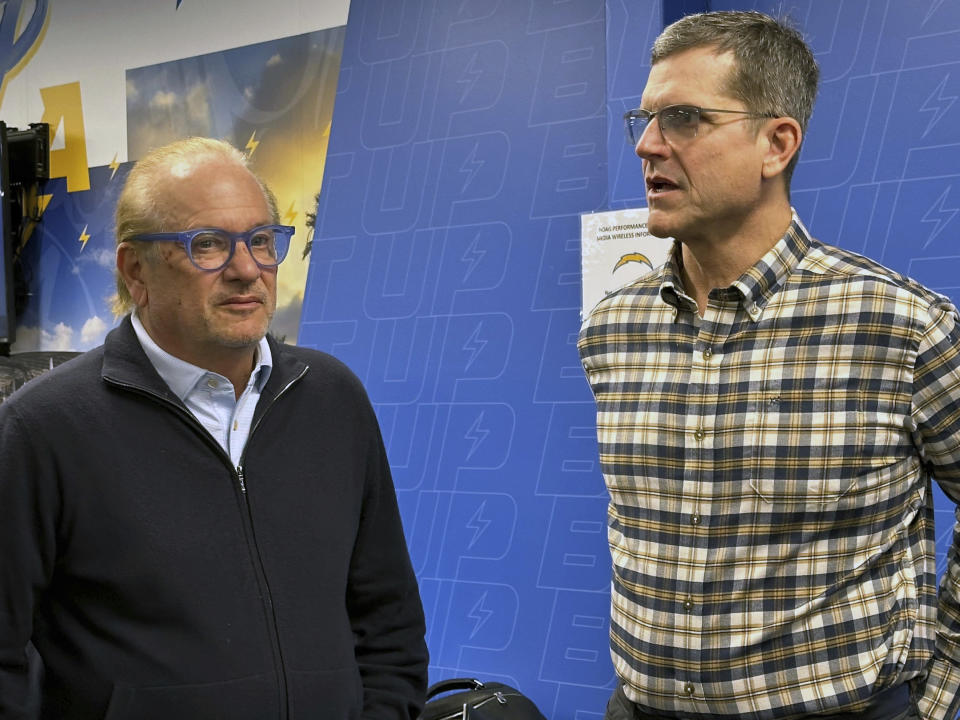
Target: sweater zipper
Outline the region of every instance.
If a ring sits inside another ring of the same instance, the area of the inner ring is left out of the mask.
[[[248,525],[258,572],[263,586],[266,608],[269,613],[270,624],[276,654],[277,670],[277,678],[281,701],[281,718],[289,718],[289,701],[286,674],[286,665],[281,644],[278,619],[272,593],[261,556],[246,486],[244,463],[247,448],[252,437],[276,402],[297,382],[308,372],[306,366],[279,391],[264,409],[259,418],[251,428],[239,462],[235,469],[238,484],[246,512]]]
[[[272,399],[251,429],[238,466],[234,467],[221,446],[197,420],[191,413],[158,393],[140,386],[122,382],[112,378],[103,378],[116,386],[151,397],[172,409],[198,430],[208,444],[212,444],[222,457],[226,457],[228,466],[235,475],[246,512],[246,523],[249,529],[256,569],[263,586],[266,608],[269,614],[269,623],[276,652],[279,697],[281,701],[281,719],[289,718],[289,703],[285,664],[280,643],[280,636],[275,607],[258,546],[245,481],[244,460],[247,446],[256,429],[261,425],[263,419],[279,398],[283,395],[306,374],[308,368],[304,367],[298,375],[290,380]]]

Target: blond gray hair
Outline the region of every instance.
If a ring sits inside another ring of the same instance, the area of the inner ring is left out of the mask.
[[[228,142],[204,137],[190,137],[154,149],[138,161],[130,171],[118,199],[115,216],[116,245],[126,242],[141,245],[137,250],[149,261],[156,257],[156,245],[148,243],[137,243],[133,238],[142,234],[183,229],[170,227],[171,209],[164,205],[163,198],[158,195],[158,179],[179,162],[220,161],[232,163],[249,171],[262,190],[274,224],[280,220],[276,198],[261,178],[251,170],[247,157]],[[135,305],[121,274],[116,272],[116,293],[111,301],[113,313],[118,317],[127,314]]]

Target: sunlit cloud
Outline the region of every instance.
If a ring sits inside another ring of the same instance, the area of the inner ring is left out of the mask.
[[[93,316],[86,321],[80,331],[82,349],[89,349],[102,343],[104,337],[109,328],[107,324],[98,316]]]
[[[178,98],[175,92],[161,90],[156,92],[150,102],[150,107],[153,109],[172,109],[177,103]]]
[[[34,327],[18,327],[16,331],[16,341],[11,348],[15,352],[24,352],[44,350],[51,351],[71,351],[76,349],[73,345],[73,329],[61,322],[50,330]]]

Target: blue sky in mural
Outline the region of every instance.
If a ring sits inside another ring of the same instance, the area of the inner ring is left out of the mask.
[[[42,191],[51,198],[23,256],[30,296],[26,312],[19,320],[14,353],[35,350],[87,350],[101,343],[107,331],[116,324],[108,303],[114,291],[114,211],[117,196],[131,163],[150,149],[182,137],[197,135],[223,138],[251,154],[252,163],[278,197],[283,222],[297,226],[293,248],[279,275],[277,312],[271,329],[279,337],[296,342],[308,261],[301,258],[308,235],[304,215],[313,210],[322,179],[344,32],[340,27],[126,71],[128,162],[116,169],[106,166],[90,169],[90,190],[67,193],[64,179],[51,179]]]
[[[231,139],[237,136],[237,144],[244,145],[248,139],[239,129],[240,125],[251,124],[275,130],[278,124],[285,126],[303,102],[313,98],[304,91],[333,70],[332,83],[335,87],[344,28],[334,28],[321,31],[129,70],[126,76],[127,107],[128,159],[135,159],[156,144],[193,134]]]
[[[126,174],[126,167],[120,166],[115,170],[106,166],[90,170],[90,190],[67,194],[65,178],[47,181],[44,191],[50,198],[41,223],[36,226],[22,252],[23,266],[31,294],[24,314],[19,321],[15,351],[45,350],[86,350],[100,344],[105,333],[115,322],[109,307],[114,287],[114,257],[113,214],[117,196]]]

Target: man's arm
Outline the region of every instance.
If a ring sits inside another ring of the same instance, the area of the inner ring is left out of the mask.
[[[50,459],[38,453],[33,444],[37,441],[24,426],[9,403],[0,404],[0,720],[11,720],[30,717],[37,700],[32,695],[27,648],[32,632],[33,612],[36,596],[47,583],[54,555],[56,498],[50,484],[42,480],[51,476]]]
[[[385,450],[378,429],[371,440],[362,517],[351,563],[347,602],[356,642],[356,654],[364,689],[364,719],[396,720],[417,717],[423,705],[426,690],[428,656],[425,640],[425,623],[418,586],[409,557]]]
[[[955,309],[950,307],[933,319],[919,346],[914,379],[914,415],[922,442],[922,457],[932,468],[934,477],[951,499],[960,504],[960,332]],[[957,509],[952,544],[948,552],[947,567],[939,588],[935,655],[919,702],[920,716],[926,720],[954,720],[960,710],[960,509]]]
[[[954,526],[953,542],[948,554],[948,565],[940,587],[936,652],[920,703],[921,718],[954,719],[960,711],[960,563],[957,558],[960,545],[960,508],[956,512],[957,521]]]

